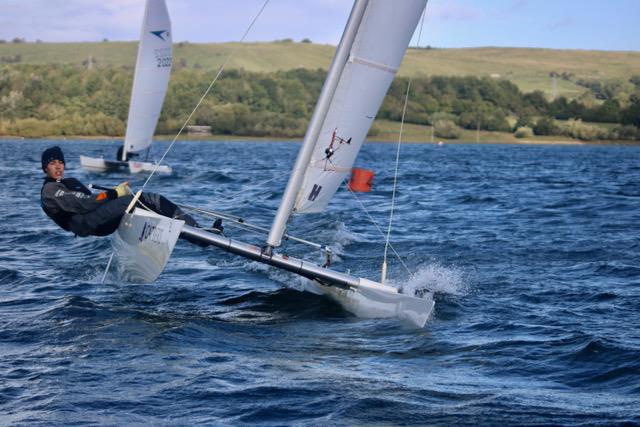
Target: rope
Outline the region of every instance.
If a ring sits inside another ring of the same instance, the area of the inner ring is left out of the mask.
[[[365,213],[372,224],[377,229],[381,236],[385,235],[383,231],[366,208],[366,207],[363,203],[358,197],[355,192],[349,190],[349,191],[354,197],[360,206],[361,210]],[[411,272],[402,258],[389,241],[388,243],[389,247],[403,266],[409,275],[411,275]],[[346,178],[344,183],[347,184]],[[348,184],[346,188],[348,189]]]
[[[397,184],[397,181],[399,166],[400,149],[402,140],[403,127],[411,84],[411,77],[408,82],[403,109],[399,134],[397,146],[395,168],[392,192],[391,204],[389,220],[386,237],[383,261],[386,265],[387,259],[387,255],[390,242],[390,237],[395,206],[395,200]]]
[[[403,130],[410,91],[412,80],[409,76],[405,97],[402,114],[397,146],[395,167],[391,201],[391,205],[387,230],[383,261],[383,268],[382,281],[385,280],[388,251],[390,244],[390,238],[394,212],[395,208],[395,204],[397,184],[399,165],[401,143],[402,143]],[[426,14],[426,7],[429,1],[427,0],[421,19],[417,43],[419,47]],[[403,261],[404,266],[408,270],[406,266]],[[396,254],[401,261],[402,261],[400,257]]]
[[[222,73],[232,57],[234,53],[230,53],[223,64],[222,64],[217,73],[200,99],[187,118],[178,132],[175,136],[172,141],[159,160],[155,162],[154,168],[143,184],[137,194],[141,194],[142,190],[143,190],[159,168],[162,162],[169,152],[191,119]],[[251,29],[268,4],[270,0],[265,0],[262,6],[249,25],[243,34],[239,42],[243,42]],[[113,250],[112,252],[102,278],[102,283],[103,283],[110,268],[114,255]]]
[[[160,165],[175,143],[177,139],[181,134],[191,119],[222,73],[232,57],[234,53],[230,53],[227,57],[225,61],[220,67],[216,75],[196,105],[193,109],[172,141],[160,159],[156,161],[155,166],[151,173],[144,183],[141,189],[144,189],[147,184],[158,169]],[[255,23],[266,7],[270,0],[265,0],[265,1],[260,9],[244,32],[239,42],[242,43]]]
[[[104,284],[106,277],[112,263],[114,256],[114,251],[112,251],[106,267],[101,280],[101,284]]]
[[[268,234],[270,230],[267,228],[248,223],[241,217],[237,217],[221,212],[185,205],[180,205],[181,208],[199,213],[205,216],[223,219],[230,221],[226,224],[233,226],[249,231],[262,234]],[[308,240],[285,234],[283,239],[295,241],[318,249],[327,249],[322,245]]]

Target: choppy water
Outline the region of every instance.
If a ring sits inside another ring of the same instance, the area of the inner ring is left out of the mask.
[[[108,238],[76,238],[56,228],[39,209],[40,152],[53,141],[0,141],[0,424],[49,425],[119,424],[310,425],[606,424],[640,423],[640,147],[618,146],[404,145],[393,243],[414,274],[410,278],[396,261],[389,274],[403,285],[435,289],[436,311],[424,330],[415,330],[392,320],[355,319],[330,300],[294,290],[299,279],[223,253],[179,243],[167,269],[154,285],[125,284],[112,274],[99,284],[111,248]],[[180,142],[168,157],[177,174],[152,180],[149,188],[182,202],[236,213],[268,227],[299,145],[292,143]],[[384,244],[349,193],[339,192],[342,210],[333,205],[327,215],[296,218],[290,232],[337,247],[340,259],[333,267],[376,279]],[[382,144],[365,146],[357,164],[377,171],[374,192],[360,197],[374,219],[385,227],[396,147]],[[67,174],[88,183],[115,184],[126,179],[138,187],[144,176],[88,174],[79,169],[78,154],[115,154],[116,142],[60,141],[67,156]]]

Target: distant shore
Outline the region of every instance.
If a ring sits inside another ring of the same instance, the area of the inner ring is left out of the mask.
[[[547,137],[518,139],[509,134],[505,134],[505,138],[482,138],[478,141],[467,139],[441,139],[433,141],[411,137],[402,139],[402,144],[427,144],[436,145],[459,144],[503,144],[528,145],[640,145],[640,141],[636,140],[632,141],[616,140],[584,141],[572,139],[553,138]],[[231,141],[240,142],[301,142],[303,138],[263,137],[228,135],[205,135],[201,136],[186,135],[180,136],[179,140],[186,141],[221,142]],[[0,141],[20,141],[24,140],[63,141],[91,140],[98,141],[121,141],[124,137],[100,136],[86,136],[79,135],[65,137],[55,136],[36,138],[27,138],[19,136],[0,136]],[[374,136],[366,138],[365,143],[396,144],[399,140],[386,137]],[[160,141],[170,141],[175,137],[168,135],[156,135],[154,139]]]

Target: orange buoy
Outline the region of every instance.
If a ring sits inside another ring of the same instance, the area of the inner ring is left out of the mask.
[[[374,173],[373,171],[366,169],[357,168],[353,168],[351,178],[348,187],[350,191],[357,192],[370,192],[372,188]]]

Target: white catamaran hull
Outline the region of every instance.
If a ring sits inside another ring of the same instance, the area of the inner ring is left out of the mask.
[[[155,163],[149,162],[127,161],[126,162],[120,161],[106,160],[103,158],[94,158],[80,155],[80,160],[81,166],[86,170],[92,172],[108,172],[119,171],[128,169],[131,173],[150,172],[154,170],[156,166]],[[159,165],[156,172],[167,174],[172,174],[172,168],[167,165]]]
[[[132,214],[125,214],[121,221],[117,232],[113,234],[112,245],[114,256],[119,273],[123,279],[134,282],[148,283],[155,281],[162,272],[168,261],[184,224],[182,220],[171,219],[152,212],[136,208]]]
[[[185,225],[182,230],[182,234],[187,236],[194,240],[199,240],[221,248],[226,251],[303,276],[312,280],[309,284],[309,291],[327,295],[339,303],[348,311],[359,317],[366,318],[398,318],[418,327],[424,327],[435,305],[430,293],[421,298],[400,293],[396,288],[388,286],[363,278],[359,278],[325,268],[303,260],[275,253],[268,255],[261,248],[199,229]]]
[[[305,284],[305,290],[316,294],[327,295],[339,303],[348,311],[361,318],[398,318],[420,328],[424,327],[431,314],[435,304],[431,294],[427,294],[422,298],[413,297],[397,293],[397,289],[368,280],[361,277],[358,289],[330,286],[324,285],[316,281],[311,281]]]
[[[260,247],[230,239],[222,235],[185,225],[183,221],[167,218],[154,213],[136,208],[132,214],[125,214],[112,240],[113,251],[120,275],[126,280],[147,283],[155,281],[163,270],[172,252],[179,235],[183,234],[192,240],[210,244],[232,253],[297,274],[312,280],[307,285],[310,292],[327,295],[339,303],[348,311],[359,317],[366,318],[398,318],[418,327],[423,327],[431,314],[434,304],[431,293],[422,298],[399,293],[396,288],[331,270],[303,260],[275,253],[267,256]]]

